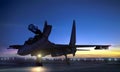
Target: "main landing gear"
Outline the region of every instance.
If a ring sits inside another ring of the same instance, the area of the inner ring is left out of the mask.
[[[43,66],[42,59],[42,58],[39,54],[36,58],[36,65],[39,66]]]
[[[67,55],[65,55],[65,58],[67,65],[70,65],[70,61],[68,57],[67,59]]]

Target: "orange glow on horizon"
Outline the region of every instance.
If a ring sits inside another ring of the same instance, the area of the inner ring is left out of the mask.
[[[116,58],[120,58],[120,50],[114,51],[116,50],[92,50],[90,51],[77,51],[76,53],[76,57],[98,57],[96,58],[101,57],[109,57]]]

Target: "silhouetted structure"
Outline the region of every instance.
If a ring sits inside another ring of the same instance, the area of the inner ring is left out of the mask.
[[[71,35],[69,44],[56,44],[49,41],[48,38],[51,32],[52,26],[47,24],[47,21],[45,21],[43,32],[40,31],[37,26],[35,26],[32,24],[31,23],[28,27],[29,30],[35,34],[36,35],[32,38],[30,38],[26,41],[25,42],[23,45],[10,45],[9,47],[13,49],[18,49],[17,55],[18,54],[23,56],[26,55],[31,54],[31,56],[36,56],[37,58],[36,63],[40,64],[40,62],[42,66],[42,63],[39,61],[37,60],[41,60],[41,58],[47,55],[50,55],[50,53],[52,57],[55,57],[64,55],[66,60],[67,64],[69,64],[69,58],[67,58],[67,54],[73,54],[74,57],[77,50],[76,48],[79,47],[95,47],[95,49],[109,49],[107,48],[111,45],[76,45],[76,31],[75,20],[73,20],[73,23]]]

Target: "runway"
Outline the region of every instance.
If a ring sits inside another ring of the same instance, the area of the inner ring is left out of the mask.
[[[77,64],[79,63],[74,63],[70,65],[62,64],[44,64],[44,66],[43,67],[37,66],[18,66],[20,65],[16,66],[0,66],[0,72],[120,72],[120,64],[105,63],[85,63]]]

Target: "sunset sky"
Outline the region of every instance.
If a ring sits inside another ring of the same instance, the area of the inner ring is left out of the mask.
[[[116,57],[120,57],[120,1],[118,0],[0,0],[0,54],[15,54],[16,52],[16,50],[7,50],[6,47],[7,49],[9,45],[18,44],[23,44],[25,40],[26,40],[30,37],[32,37],[35,35],[32,33],[27,29],[28,25],[32,23],[36,25],[42,30],[44,25],[44,21],[47,20],[49,25],[50,24],[53,26],[52,31],[49,38],[50,41],[59,44],[68,44],[70,39],[71,30],[73,18],[76,22],[76,36],[77,41],[76,44],[105,44],[112,45],[110,49],[111,50],[101,51],[93,51],[95,50],[85,52],[83,51],[77,52],[78,56],[84,57],[83,56],[87,57],[91,56],[101,56]]]

